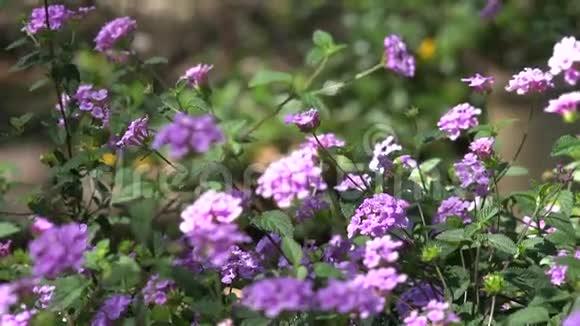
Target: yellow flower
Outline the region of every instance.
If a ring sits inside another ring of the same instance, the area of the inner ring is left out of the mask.
[[[133,165],[138,172],[147,172],[151,170],[153,168],[155,161],[150,155],[142,157],[138,157],[133,163]]]
[[[421,43],[419,47],[418,52],[419,57],[423,60],[428,60],[432,58],[435,54],[436,52],[436,44],[433,38],[428,37],[424,39]]]
[[[115,165],[117,158],[115,154],[113,153],[106,153],[102,155],[101,160],[104,164],[112,167]]]

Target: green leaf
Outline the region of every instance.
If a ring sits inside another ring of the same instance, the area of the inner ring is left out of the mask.
[[[46,85],[50,82],[50,80],[46,78],[43,78],[38,80],[31,85],[28,90],[31,92],[40,88]]]
[[[490,234],[487,238],[488,242],[490,246],[502,251],[511,255],[515,255],[517,252],[517,247],[513,241],[508,237],[502,234]]]
[[[314,272],[318,277],[325,278],[340,278],[343,276],[341,271],[335,267],[327,263],[322,262],[318,262],[314,264]]]
[[[505,176],[521,176],[526,175],[528,174],[528,170],[524,167],[518,166],[510,166],[507,171],[506,170]]]
[[[526,307],[526,308],[519,310],[508,317],[507,326],[515,326],[531,324],[535,324],[545,322],[549,320],[549,313],[547,309],[542,307]]]
[[[270,320],[266,318],[260,317],[256,317],[252,318],[245,319],[241,322],[241,326],[266,326],[270,325]]]
[[[439,240],[447,242],[460,242],[464,240],[465,240],[464,234],[464,230],[462,229],[453,229],[455,230],[451,230],[445,231],[435,237]]]
[[[434,170],[441,161],[441,158],[432,158],[420,164],[419,168],[414,168],[411,172],[409,179],[417,184],[422,186],[423,183],[421,179],[421,173],[422,175],[424,183],[427,188],[433,179],[434,181],[434,177],[430,175],[430,172]]]
[[[141,278],[139,265],[131,258],[127,256],[121,256],[117,262],[113,263],[110,270],[106,272],[104,278],[103,282],[106,287],[116,289],[121,288],[119,289],[128,290],[135,286],[139,283]]]
[[[565,245],[576,242],[575,241],[575,239],[574,235],[567,232],[560,230],[558,230],[554,232],[549,234],[545,237],[548,241],[556,245]]]
[[[560,207],[560,213],[565,216],[568,217],[572,214],[572,212],[574,205],[574,195],[571,191],[567,190],[563,190],[559,195],[557,201]]]
[[[7,51],[20,47],[26,44],[28,40],[28,38],[27,37],[23,37],[19,39],[6,46],[5,49]]]
[[[281,236],[292,237],[294,233],[294,228],[292,224],[291,220],[287,214],[280,210],[274,210],[270,211],[266,211],[259,217],[252,219],[251,224],[257,228],[267,233],[275,233]]]
[[[104,239],[99,241],[93,250],[89,251],[90,252],[85,253],[85,261],[84,266],[90,269],[97,270],[101,269],[101,265],[106,261],[106,256],[109,252],[109,247],[110,243],[109,239]]]
[[[521,247],[522,247],[526,249],[532,249],[537,245],[541,244],[545,241],[544,240],[543,238],[535,237],[536,238],[531,238],[523,240],[521,243]]]
[[[143,243],[147,243],[150,238],[152,229],[152,221],[154,217],[157,199],[147,199],[132,203],[129,207],[129,212],[131,219],[131,228],[136,238]]]
[[[326,49],[331,47],[334,45],[334,41],[332,35],[322,30],[316,30],[313,34],[312,41],[313,39],[313,43],[319,47]]]
[[[141,198],[153,198],[155,191],[155,185],[150,181],[146,180],[142,180],[130,184],[126,186],[119,191],[114,191],[111,202],[113,204],[120,204],[132,201]]]
[[[168,63],[168,59],[164,57],[160,56],[156,56],[149,58],[143,62],[146,65],[151,65],[166,64]]]
[[[10,123],[15,129],[20,130],[31,120],[34,115],[33,113],[26,113],[19,117],[11,117],[10,119]]]
[[[23,70],[28,68],[39,62],[40,55],[39,51],[34,51],[32,52],[27,54],[23,56],[12,66],[10,68],[8,72],[11,73]]]
[[[75,92],[78,87],[80,83],[80,73],[76,65],[69,63],[70,64],[65,64],[61,66],[55,66],[52,73],[55,80],[60,81],[64,85],[65,89],[69,94]]]
[[[319,64],[324,58],[325,56],[325,52],[321,49],[317,47],[316,47],[311,50],[310,50],[306,56],[306,63],[310,66],[315,66]]]
[[[499,213],[499,209],[494,205],[486,205],[484,208],[477,211],[477,221],[479,221],[483,223],[485,223],[490,220],[494,217]]]
[[[3,238],[14,234],[20,231],[20,228],[14,224],[9,222],[0,222],[0,238]]]
[[[156,322],[171,322],[171,315],[172,313],[170,307],[165,305],[155,305],[151,311],[151,319]]]
[[[303,252],[301,246],[291,237],[286,236],[282,238],[282,242],[281,247],[282,251],[285,255],[295,267],[299,266],[303,257]]]
[[[557,140],[552,149],[551,156],[569,155],[575,152],[580,151],[580,138],[569,135],[564,135]]]
[[[282,83],[291,84],[293,79],[292,75],[287,73],[283,72],[268,70],[261,70],[253,77],[249,83],[249,87],[253,88],[258,86],[265,85],[278,82]]]
[[[85,291],[90,284],[90,281],[79,275],[70,276],[56,279],[55,286],[55,292],[51,301],[48,309],[55,312],[64,311],[74,305],[81,306],[81,299],[83,296]]]

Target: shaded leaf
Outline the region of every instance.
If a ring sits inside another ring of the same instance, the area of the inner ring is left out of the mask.
[[[551,156],[555,156],[566,155],[570,154],[576,151],[580,151],[580,138],[575,137],[570,135],[564,135],[558,139],[552,148]]]
[[[510,316],[506,324],[510,326],[515,326],[539,323],[546,322],[549,318],[549,313],[547,309],[542,307],[526,307],[526,308],[519,310],[511,315]]]
[[[255,87],[269,84],[279,82],[284,83],[288,83],[288,84],[292,83],[292,75],[287,73],[283,72],[268,70],[261,70],[253,77],[249,83],[249,87]]]
[[[275,233],[281,236],[292,237],[294,232],[294,227],[288,215],[282,211],[278,210],[273,210],[271,211],[266,211],[259,217],[252,219],[251,224],[263,231],[267,233]]]
[[[282,251],[294,266],[299,266],[301,262],[303,256],[303,252],[301,246],[291,237],[286,236],[282,238],[281,247]]]
[[[464,231],[463,229],[456,229],[452,230],[445,231],[435,237],[439,240],[449,242],[460,242],[464,240],[465,240]]]
[[[90,283],[90,281],[79,275],[70,276],[56,279],[55,286],[55,291],[48,309],[55,312],[67,310],[74,304],[79,305],[81,304],[80,300]]]
[[[20,231],[20,228],[14,224],[9,222],[0,222],[0,238],[6,237],[14,234]]]
[[[515,255],[517,252],[517,247],[513,241],[508,237],[502,234],[490,234],[487,238],[488,242],[490,246],[502,251],[511,255]]]

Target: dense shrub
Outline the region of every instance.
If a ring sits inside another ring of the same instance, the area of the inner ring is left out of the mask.
[[[325,127],[333,116],[323,109],[325,101],[372,74],[391,74],[400,78],[413,78],[417,72],[413,51],[398,34],[384,37],[384,52],[376,54],[376,64],[343,80],[318,80],[329,61],[346,48],[325,31],[315,30],[307,62],[315,67],[307,78],[296,78],[292,73],[268,70],[258,71],[248,87],[279,94],[280,101],[263,120],[249,121],[216,106],[211,83],[212,65],[200,64],[187,70],[171,87],[155,74],[155,65],[165,61],[161,58],[142,59],[128,46],[139,22],[125,16],[104,24],[91,47],[111,62],[114,77],[109,85],[78,68],[74,52],[83,47],[74,36],[75,26],[94,9],[47,5],[34,9],[22,29],[26,36],[9,47],[27,47],[32,50],[14,68],[44,67],[57,99],[51,121],[45,121],[55,148],[41,158],[50,169],[50,185],[28,198],[30,220],[8,219],[0,224],[0,301],[1,325],[109,325],[117,323],[129,325],[199,324],[238,325],[344,325],[559,324],[580,325],[580,251],[577,246],[580,211],[579,179],[580,137],[571,135],[559,138],[551,155],[565,158],[568,164],[555,167],[545,181],[531,181],[530,190],[501,195],[496,184],[506,176],[525,173],[525,168],[514,165],[526,140],[527,131],[513,157],[501,158],[495,150],[495,136],[510,123],[481,124],[485,110],[468,103],[453,104],[430,130],[421,130],[416,122],[421,111],[413,108],[405,113],[416,137],[400,142],[395,134],[383,134],[380,140],[361,129],[362,142],[349,144]],[[457,81],[477,94],[483,104],[490,91],[533,97],[562,85],[575,86],[580,77],[580,41],[566,36],[556,44],[546,68],[523,68],[503,87],[497,87],[494,77],[477,74]],[[289,132],[303,132],[303,141],[266,165],[247,165],[247,148],[264,122],[278,118]],[[446,167],[440,157],[419,157],[422,147],[438,142],[454,142],[462,138],[470,143],[465,155]],[[564,122],[573,123],[577,118],[580,93],[572,90],[544,104],[544,112],[561,115]],[[11,118],[12,136],[22,132],[32,115]],[[6,194],[12,183],[0,178],[1,193]],[[541,108],[531,107],[530,121]],[[131,88],[137,82],[147,87]]]

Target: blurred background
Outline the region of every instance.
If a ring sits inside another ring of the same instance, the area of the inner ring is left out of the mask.
[[[324,97],[322,130],[336,132],[353,146],[379,140],[393,129],[403,145],[412,143],[416,133],[415,121],[407,114],[412,107],[419,110],[417,125],[420,130],[435,129],[438,118],[449,108],[466,100],[484,109],[484,116],[494,122],[512,118],[518,120],[503,130],[498,141],[500,151],[506,159],[511,158],[526,128],[528,109],[532,105],[536,113],[530,125],[530,135],[517,163],[530,169],[529,175],[505,178],[502,191],[522,189],[556,163],[548,155],[552,143],[562,134],[580,132],[580,124],[565,124],[559,117],[541,112],[550,98],[557,97],[562,89],[539,98],[519,97],[502,90],[510,76],[528,65],[545,69],[554,43],[567,35],[580,36],[580,1],[522,0],[259,0],[98,0],[94,1],[60,1],[72,7],[94,5],[98,8],[79,24],[77,38],[87,41],[84,49],[78,52],[75,59],[85,78],[104,87],[110,87],[112,68],[102,57],[91,52],[92,40],[105,22],[117,16],[128,15],[136,19],[139,27],[132,44],[142,58],[161,56],[168,58],[168,64],[154,66],[161,78],[171,84],[190,66],[202,62],[214,64],[210,77],[214,89],[213,100],[221,114],[232,114],[255,121],[267,116],[282,99],[275,88],[248,89],[248,82],[257,71],[264,68],[295,73],[305,78],[314,70],[305,64],[305,57],[312,44],[311,35],[317,28],[330,32],[337,43],[344,43],[349,47],[331,60],[318,81],[320,88],[325,80],[342,80],[376,64],[382,56],[384,36],[393,33],[401,35],[417,58],[417,70],[414,78],[404,79],[386,71],[379,71],[349,87],[335,97]],[[18,167],[18,179],[26,185],[38,184],[45,180],[48,171],[39,162],[40,155],[48,148],[47,137],[42,121],[48,121],[56,99],[49,85],[30,91],[30,85],[43,77],[44,72],[35,68],[17,72],[9,71],[26,49],[0,52],[0,129],[7,128],[9,117],[35,111],[31,127],[22,136],[2,138],[0,144],[0,161],[9,162]],[[251,147],[248,161],[268,162],[303,137],[291,128],[283,128],[281,115],[267,123],[255,134],[259,142]],[[20,30],[32,7],[40,6],[42,1],[23,0],[0,0],[0,48],[23,36]],[[488,96],[474,95],[459,79],[477,72],[496,77],[495,90]],[[435,153],[452,161],[467,148],[467,143],[435,142],[420,153],[423,160]],[[147,84],[137,80],[127,85],[137,97],[147,91]]]

